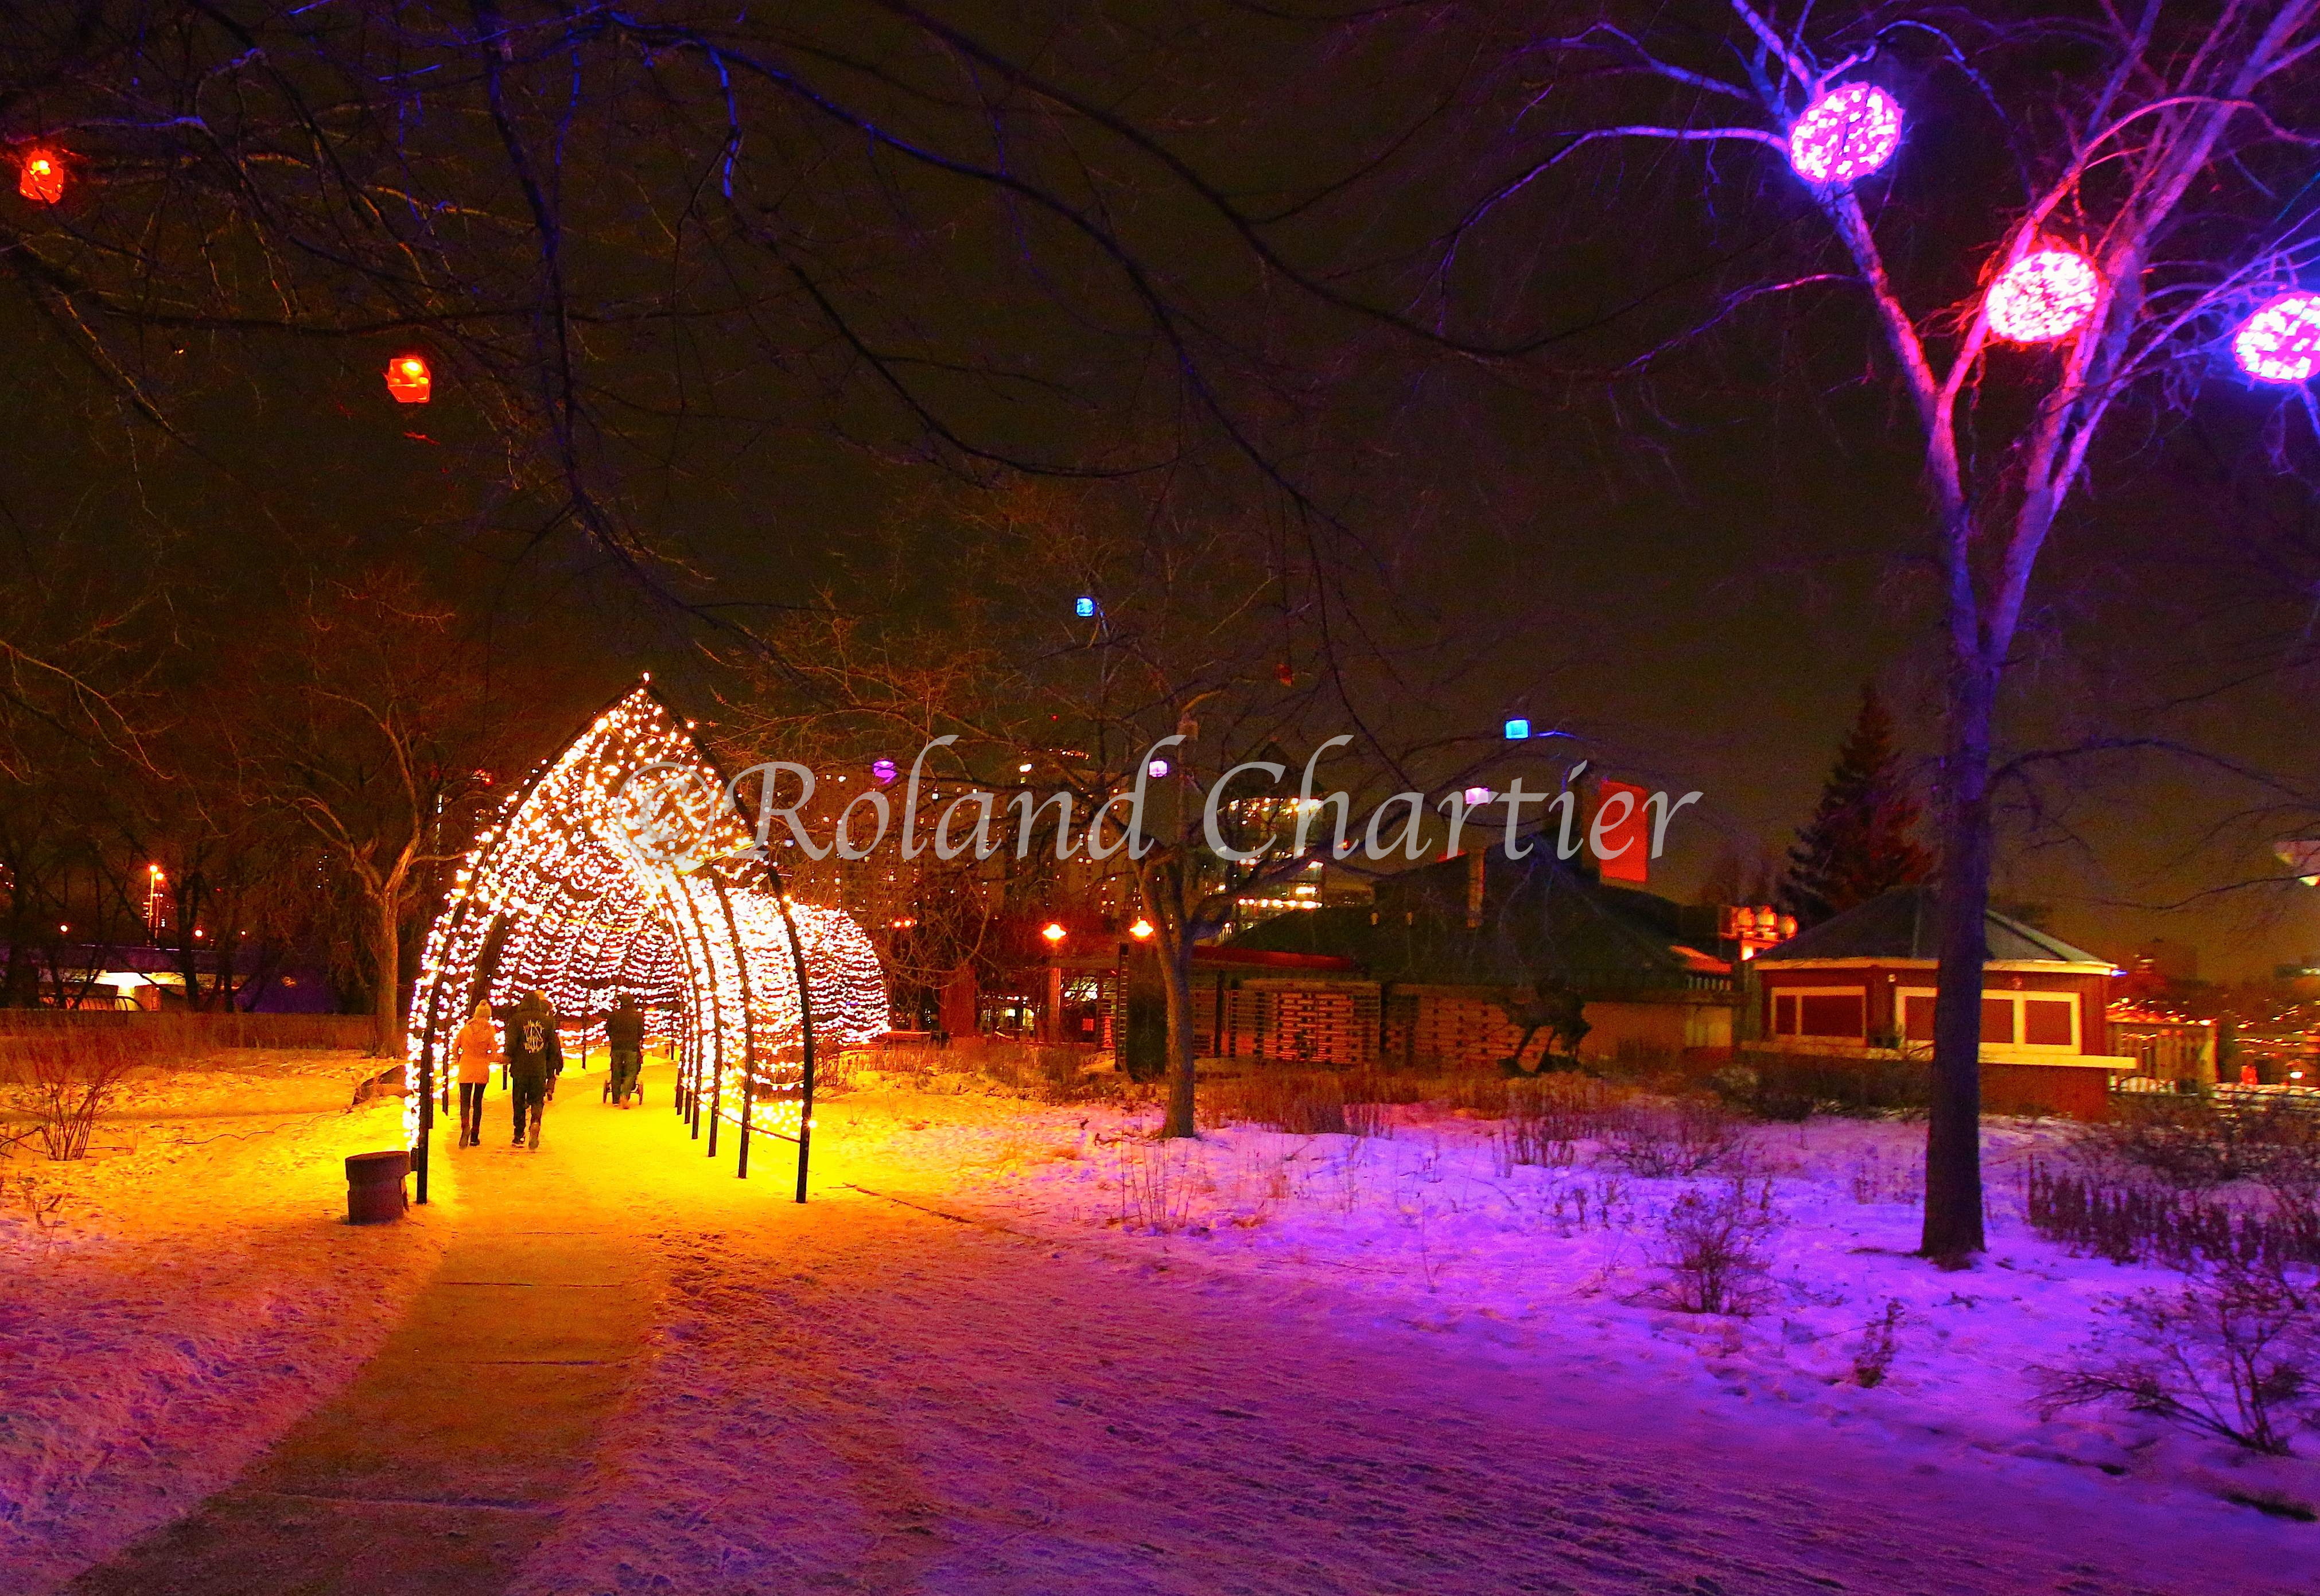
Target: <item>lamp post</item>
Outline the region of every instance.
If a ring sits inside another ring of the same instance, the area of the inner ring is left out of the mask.
[[[1050,922],[1039,933],[1048,944],[1050,951],[1050,960],[1047,969],[1047,999],[1041,1020],[1042,1040],[1053,1042],[1060,1039],[1061,1023],[1062,973],[1058,960],[1061,945],[1067,933],[1059,922]]]

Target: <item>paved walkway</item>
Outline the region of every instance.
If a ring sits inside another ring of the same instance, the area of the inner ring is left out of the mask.
[[[632,1382],[663,1283],[656,1256],[612,1212],[613,1198],[589,1153],[615,1114],[596,1102],[601,1073],[566,1077],[563,1103],[551,1106],[540,1150],[510,1149],[508,1100],[494,1089],[482,1146],[437,1150],[435,1195],[458,1213],[459,1225],[440,1267],[384,1346],[343,1393],[304,1419],[227,1491],[67,1587],[77,1596],[247,1596],[254,1593],[465,1596],[500,1591],[556,1520],[559,1501],[588,1474],[602,1425]],[[651,1114],[674,1144],[681,1135],[661,1092]]]

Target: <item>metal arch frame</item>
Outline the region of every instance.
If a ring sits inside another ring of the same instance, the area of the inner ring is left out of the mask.
[[[802,1046],[802,1081],[799,1130],[794,1140],[799,1149],[795,1202],[806,1203],[816,1067],[815,1034],[808,970],[784,882],[767,848],[757,859],[765,872],[789,940],[799,1002]],[[738,810],[739,799],[735,784],[720,760],[703,744],[685,720],[648,681],[642,690],[684,729],[696,753],[711,771]],[[747,1178],[752,1094],[744,1089],[737,1177]],[[754,1066],[755,1021],[752,1013],[747,1030]],[[782,1132],[763,1132],[787,1139]]]

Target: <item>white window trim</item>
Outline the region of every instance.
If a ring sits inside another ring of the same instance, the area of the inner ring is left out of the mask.
[[[2013,1034],[2019,1038],[2025,1032],[2022,1004],[2026,1000],[2070,1001],[2071,1040],[2067,1045],[2048,1043],[1985,1043],[1984,1053],[1994,1058],[2018,1053],[2040,1058],[2079,1054],[2082,1050],[2083,1000],[2079,993],[2034,989],[1985,988],[1981,996],[1985,1001],[1994,999],[2011,1000],[2015,1006]],[[1897,997],[1896,1029],[1906,1038],[1907,1003],[1912,997],[1935,998],[1935,988],[1911,987],[1899,988]]]
[[[1781,1032],[1777,1028],[1778,1003],[1781,997],[1827,996],[1843,996],[1856,998],[1862,1005],[1862,1032],[1849,1040],[1858,1043],[1867,1035],[1868,990],[1863,986],[1793,986],[1783,984],[1767,988],[1772,1001],[1772,1036],[1786,1037],[1803,1042],[1833,1042],[1847,1040],[1843,1038],[1798,1032]]]

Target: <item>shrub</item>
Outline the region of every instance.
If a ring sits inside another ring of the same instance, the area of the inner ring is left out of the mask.
[[[2039,1369],[2042,1411],[2047,1418],[2071,1406],[2114,1402],[2270,1456],[2287,1454],[2295,1431],[2314,1421],[2314,1357],[2320,1352],[2320,1301],[2276,1265],[2245,1266],[2234,1263],[2197,1276],[2178,1293],[2145,1292],[2123,1306],[2120,1331],[2094,1344],[2091,1361],[2070,1371]]]
[[[1745,1315],[1761,1301],[1769,1263],[1763,1244],[1785,1220],[1773,1204],[1772,1182],[1741,1177],[1711,1189],[1690,1188],[1676,1198],[1666,1212],[1653,1260],[1665,1272],[1664,1293],[1671,1304],[1687,1312]]]
[[[1930,1072],[1923,1063],[1904,1059],[1859,1059],[1756,1051],[1735,1055],[1734,1062],[1709,1078],[1711,1088],[1734,1106],[1763,1119],[1796,1122],[1814,1112],[1861,1114],[1921,1111],[1929,1100]]]
[[[1690,1177],[1716,1168],[1738,1148],[1743,1138],[1743,1123],[1718,1101],[1710,1097],[1686,1097],[1666,1105],[1632,1102],[1620,1105],[1603,1114],[1598,1133],[1606,1157],[1636,1175],[1647,1177]]]
[[[1872,1388],[1884,1381],[1898,1353],[1898,1331],[1906,1313],[1899,1299],[1890,1299],[1880,1317],[1868,1321],[1862,1344],[1853,1358],[1855,1382],[1864,1389]]]
[[[2202,1262],[2248,1266],[2320,1263],[2320,1214],[2315,1214],[2309,1190],[2293,1186],[2274,1190],[2259,1204],[2230,1204],[2209,1193],[2096,1169],[2060,1169],[2035,1159],[2026,1166],[2023,1188],[2025,1217],[2035,1231],[2047,1238],[2118,1263],[2153,1261],[2185,1268]]]
[[[140,1058],[122,1032],[59,1027],[47,1032],[29,1032],[8,1038],[0,1073],[20,1113],[29,1118],[51,1160],[76,1160],[86,1155],[96,1122],[109,1105],[122,1080]]]
[[[2089,1162],[2121,1161],[2146,1170],[2173,1186],[2203,1191],[2245,1177],[2273,1178],[2292,1186],[2320,1186],[2320,1118],[2283,1098],[2248,1105],[2206,1096],[2124,1094],[2115,1098],[2111,1120],[2085,1127],[2081,1133],[2082,1154]]]

